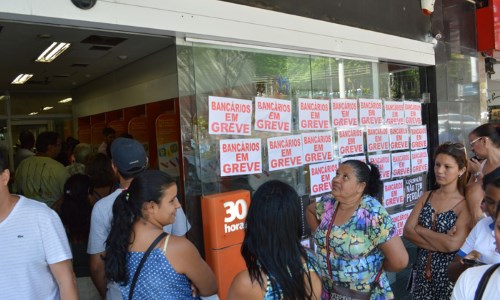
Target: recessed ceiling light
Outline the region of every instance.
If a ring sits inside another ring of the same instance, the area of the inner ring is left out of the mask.
[[[50,106],[45,106],[47,107],[43,107],[43,109],[44,111],[49,110],[54,108]]]
[[[32,112],[27,115],[36,115],[39,113],[37,112]]]
[[[52,61],[71,46],[71,44],[70,43],[58,42],[53,42],[49,47],[42,52],[42,54],[34,61],[41,62],[50,62]]]
[[[72,101],[72,98],[67,98],[63,99],[57,102],[60,103],[67,103]]]
[[[23,84],[27,81],[32,77],[33,77],[33,74],[20,74],[10,83],[13,84]]]

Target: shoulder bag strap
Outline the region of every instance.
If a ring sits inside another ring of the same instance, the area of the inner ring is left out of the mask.
[[[155,247],[163,238],[168,233],[162,232],[152,243],[147,250],[143,256],[134,274],[134,275],[129,291],[129,300],[130,300],[134,299],[132,298],[134,291],[135,286],[139,276],[141,270],[150,253]]]
[[[492,275],[495,271],[500,265],[500,264],[495,264],[488,268],[481,278],[481,279],[476,290],[474,300],[481,300],[489,280]]]

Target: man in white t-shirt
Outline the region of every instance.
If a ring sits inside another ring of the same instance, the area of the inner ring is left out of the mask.
[[[91,225],[87,253],[90,254],[90,265],[91,277],[99,292],[102,298],[106,297],[107,300],[122,299],[121,294],[115,283],[108,283],[105,277],[103,256],[105,255],[105,243],[111,228],[111,222],[113,217],[112,212],[113,205],[118,195],[129,186],[135,176],[147,168],[147,156],[143,146],[138,141],[127,138],[116,138],[111,145],[111,153],[112,167],[115,173],[119,176],[120,182],[120,188],[111,194],[101,199],[94,205],[91,218]],[[179,236],[183,236],[191,228],[181,207],[177,212],[174,223],[164,227],[164,231]]]
[[[454,260],[449,264],[448,269],[449,278],[454,283],[460,275],[469,265],[464,264],[462,258],[481,261],[482,263],[491,264],[500,263],[500,253],[497,251],[494,233],[494,217],[496,210],[497,204],[500,203],[500,178],[498,178],[493,181],[488,183],[485,188],[484,206],[487,216],[479,221],[474,227],[467,237],[464,243],[458,252]]]
[[[63,225],[57,214],[43,203],[20,196],[10,194],[7,185],[11,174],[6,167],[6,158],[0,152],[0,268],[0,299],[64,299],[77,299],[76,282],[71,263],[72,256],[71,251]]]

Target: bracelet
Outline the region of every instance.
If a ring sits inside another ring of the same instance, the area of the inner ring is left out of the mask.
[[[482,172],[480,171],[476,172],[473,174],[473,176],[475,180],[475,182],[477,182],[479,177],[482,175]]]

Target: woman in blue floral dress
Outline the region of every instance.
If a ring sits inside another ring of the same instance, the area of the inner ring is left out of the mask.
[[[381,184],[379,171],[376,166],[355,160],[347,160],[340,165],[332,182],[332,195],[323,196],[319,202],[311,204],[308,208],[307,215],[308,222],[314,232],[314,239],[317,246],[318,258],[324,274],[322,299],[330,299],[333,284],[356,291],[370,293],[372,299],[394,299],[385,271],[398,271],[406,267],[408,263],[408,254],[400,238],[396,233],[396,229],[389,214],[375,197],[379,192]]]

